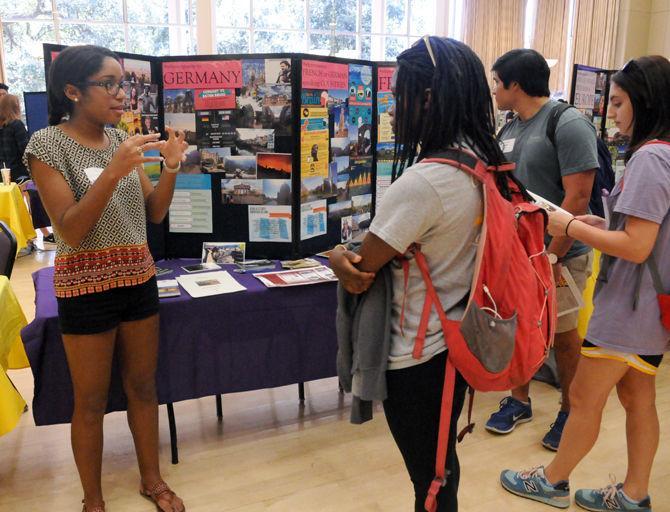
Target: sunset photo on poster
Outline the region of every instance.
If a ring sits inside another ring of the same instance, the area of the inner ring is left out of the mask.
[[[290,179],[292,168],[292,155],[288,153],[257,153],[257,163],[258,179]]]

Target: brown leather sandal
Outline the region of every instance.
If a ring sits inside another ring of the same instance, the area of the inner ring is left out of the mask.
[[[82,511],[83,512],[105,512],[105,507],[104,500],[102,506],[97,506],[93,508],[87,508],[86,503],[85,505],[85,500],[82,499],[83,506]]]
[[[157,511],[162,512],[166,511],[159,505],[158,498],[163,495],[167,493],[169,496],[171,502],[177,495],[169,487],[164,481],[160,481],[151,488],[149,489],[142,487],[140,489],[140,494],[153,502],[156,506]],[[185,512],[185,508],[183,505],[179,512]],[[98,512],[96,511],[87,511],[90,512]]]

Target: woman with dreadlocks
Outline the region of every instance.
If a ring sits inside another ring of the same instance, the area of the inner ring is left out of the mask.
[[[474,52],[463,43],[450,39],[426,36],[399,56],[392,90],[396,100],[391,122],[396,136],[392,184],[387,191],[357,254],[339,245],[331,254],[331,265],[344,289],[359,295],[369,289],[381,267],[390,264],[393,286],[390,345],[386,375],[387,398],[383,405],[389,427],[402,455],[414,487],[416,511],[421,512],[435,474],[435,460],[447,353],[440,321],[435,311],[431,311],[423,351],[413,357],[414,340],[419,326],[426,289],[419,268],[407,249],[417,244],[426,258],[436,292],[449,318],[461,319],[474,273],[477,244],[483,212],[482,186],[463,171],[449,165],[422,161],[456,147],[469,151],[489,165],[501,165],[504,157],[495,139],[492,100],[483,65]],[[446,469],[446,482],[437,495],[437,511],[456,511],[459,479],[459,464],[455,448],[457,421],[463,405],[466,383],[458,374],[454,394]],[[407,279],[400,258],[406,258]]]

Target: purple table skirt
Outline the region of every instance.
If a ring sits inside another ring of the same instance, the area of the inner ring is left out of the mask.
[[[231,273],[247,290],[243,292],[193,299],[183,289],[180,297],[160,299],[160,340],[157,379],[158,399],[161,404],[220,394],[275,387],[334,376],[337,345],[335,327],[336,299],[336,284],[330,283],[297,287],[268,289],[250,274]],[[53,266],[34,272],[33,278],[36,294],[36,318],[20,332],[34,374],[35,388],[32,410],[36,425],[44,425],[69,422],[73,411],[73,392],[57,316],[57,305],[53,287]],[[125,410],[126,403],[116,363],[113,369],[107,412]],[[156,262],[161,267],[175,270],[159,279],[172,279],[184,273],[180,267],[196,260],[169,260]],[[232,266],[223,266],[230,271]]]

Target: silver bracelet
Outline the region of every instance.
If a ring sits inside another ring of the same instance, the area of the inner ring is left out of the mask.
[[[163,170],[171,174],[175,174],[179,172],[181,168],[181,160],[176,168],[170,168],[164,161],[163,166]]]

